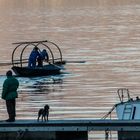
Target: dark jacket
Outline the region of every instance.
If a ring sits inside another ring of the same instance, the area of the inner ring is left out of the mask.
[[[13,99],[17,98],[18,96],[17,91],[17,87],[18,89],[19,84],[18,80],[12,76],[8,76],[6,80],[4,81],[3,86],[2,95],[2,99],[6,100]]]

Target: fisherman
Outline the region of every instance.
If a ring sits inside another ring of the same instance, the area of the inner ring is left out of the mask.
[[[37,59],[40,55],[40,54],[38,50],[39,50],[38,47],[34,47],[29,57],[28,66],[30,68],[35,68],[36,67],[36,63]]]
[[[49,59],[48,53],[47,53],[46,49],[43,49],[40,53],[40,55],[37,59],[38,63],[38,67],[42,67],[43,65],[43,64],[44,59],[47,63]]]
[[[4,82],[3,84],[2,95],[2,100],[3,98],[6,102],[7,111],[9,116],[9,119],[5,120],[8,122],[13,122],[15,121],[16,113],[16,108],[15,110],[16,103],[16,99],[18,96],[17,90],[19,86],[19,83],[17,79],[13,76],[12,77],[12,72],[10,69],[6,74],[7,78]]]

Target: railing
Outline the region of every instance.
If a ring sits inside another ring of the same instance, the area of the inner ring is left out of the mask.
[[[124,98],[126,97],[125,95],[127,94],[127,98],[129,101],[130,99],[129,90],[126,88],[120,88],[120,90],[119,88],[117,92],[120,100],[120,102],[124,102]]]

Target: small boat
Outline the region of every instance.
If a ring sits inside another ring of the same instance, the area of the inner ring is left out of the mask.
[[[134,99],[130,97],[129,90],[127,89],[118,89],[118,94],[120,101],[120,103],[118,103],[114,106],[116,106],[116,111],[118,119],[125,120],[135,120],[140,119],[140,101],[139,97],[137,97]]]
[[[63,64],[65,64],[65,60],[64,62],[62,58],[62,53],[58,45],[50,41],[46,40],[44,41],[40,41],[24,42],[12,43],[16,46],[12,53],[12,68],[11,68],[15,73],[18,76],[25,77],[42,76],[53,75],[60,74],[62,69],[63,69]],[[34,68],[32,68],[28,67],[28,58],[30,54],[29,54],[34,47],[38,47],[40,51],[40,49],[46,49],[49,57],[49,59],[46,64],[45,64],[42,66],[41,67],[37,66]]]

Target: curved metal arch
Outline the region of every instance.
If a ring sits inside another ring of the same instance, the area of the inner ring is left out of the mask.
[[[60,54],[60,59],[62,63],[62,54],[61,50],[58,45],[53,42],[49,41],[46,42],[53,44],[55,47],[56,45],[56,47],[58,50]]]
[[[14,67],[14,54],[17,48],[23,44],[20,44],[16,47],[15,48],[12,53],[12,64]]]
[[[47,48],[49,50],[52,57],[52,63],[54,63],[54,55],[50,47],[46,44],[44,43],[47,42],[54,45],[58,50],[60,54],[60,59],[62,63],[62,53],[58,45],[53,42],[46,40],[45,41],[41,41],[31,42],[23,42],[19,43],[21,42],[17,43],[13,43],[15,44],[19,44],[20,45],[16,46],[12,53],[12,63],[13,67],[15,63],[14,62],[14,56],[17,49],[19,47],[24,44],[22,51],[20,55],[20,64],[22,68],[22,64],[23,60],[22,59],[24,50],[28,47],[27,46],[31,45],[34,46],[39,46],[41,44]]]
[[[48,48],[49,52],[50,51],[52,58],[54,64],[54,56],[51,49],[45,44],[41,42],[42,43],[39,42],[38,44],[30,43],[25,46],[22,50],[20,57],[20,63],[22,68],[22,59],[24,50],[30,45],[37,47],[41,44],[47,48]]]

